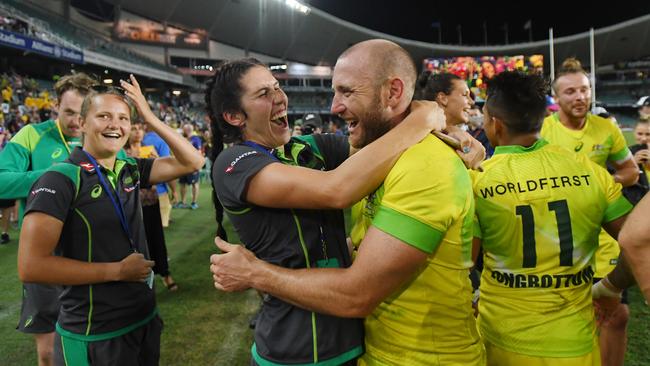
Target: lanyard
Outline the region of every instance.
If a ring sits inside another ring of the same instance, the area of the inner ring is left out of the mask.
[[[97,162],[87,151],[83,150],[93,166],[101,184],[109,197],[116,213],[120,221],[122,227],[124,231],[127,235],[129,239],[129,244],[133,252],[137,252],[134,244],[134,240],[128,225],[128,221],[127,221],[124,208],[116,190],[113,190],[111,185],[107,184],[106,180],[103,175]]]
[[[249,140],[247,141],[242,142],[242,144],[258,150],[262,151],[270,156],[274,159],[279,161],[279,159],[272,153],[273,149],[269,149],[255,142]]]
[[[67,150],[69,155],[71,153],[70,148],[63,134],[61,129],[59,120],[57,118],[56,123],[57,129],[62,140],[63,144]]]

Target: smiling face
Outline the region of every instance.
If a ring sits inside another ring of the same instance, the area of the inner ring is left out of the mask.
[[[474,102],[471,97],[470,91],[466,83],[463,80],[455,79],[452,82],[452,88],[450,94],[446,95],[446,94],[441,95],[438,99],[442,99],[440,102],[443,106],[447,123],[455,125],[469,122],[469,112]]]
[[[560,113],[571,119],[581,119],[585,117],[588,112],[591,99],[591,88],[587,76],[580,72],[578,73],[571,73],[560,76],[556,81],[555,89],[557,102],[560,108]]]
[[[634,136],[637,144],[646,144],[650,143],[650,123],[645,122],[643,123],[637,123],[637,124],[634,131]]]
[[[278,82],[266,67],[257,66],[249,69],[239,81],[243,91],[241,99],[242,112],[235,113],[236,117],[231,119],[233,124],[237,123],[242,129],[244,140],[249,140],[270,148],[278,147],[287,143],[292,135],[288,123],[287,113],[288,99],[280,87]]]
[[[98,160],[115,157],[127,142],[131,129],[130,108],[121,96],[110,94],[99,94],[90,97],[92,102],[88,110],[81,120],[81,128],[84,134],[84,138],[83,147]]]
[[[142,141],[145,133],[144,128],[144,126],[140,123],[135,123],[131,125],[131,128],[129,138],[129,143],[132,144],[140,144]]]
[[[384,87],[376,85],[368,74],[368,68],[363,66],[351,57],[345,57],[338,60],[334,70],[332,82],[335,94],[332,103],[331,112],[340,116],[348,124],[349,144],[355,148],[362,148],[380,137],[392,128],[392,124],[383,107],[381,96]]]
[[[58,112],[58,120],[61,128],[61,132],[66,136],[71,137],[80,137],[82,133],[80,123],[80,113],[81,107],[84,97],[75,90],[71,89],[63,93],[58,102],[57,108]]]

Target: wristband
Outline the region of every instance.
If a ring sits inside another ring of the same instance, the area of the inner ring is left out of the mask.
[[[606,297],[621,298],[622,294],[622,291],[615,291],[610,288],[615,288],[609,281],[606,277],[600,281],[592,286],[592,295],[593,299],[597,299],[601,297]]]

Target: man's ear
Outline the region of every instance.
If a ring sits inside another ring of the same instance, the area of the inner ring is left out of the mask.
[[[507,129],[506,127],[501,119],[493,116],[490,117],[493,123],[494,127],[495,135],[499,137],[505,136],[504,135],[506,131],[507,133]]]
[[[404,82],[401,78],[394,77],[388,80],[388,96],[387,105],[394,108],[399,105],[402,100],[404,96]]]
[[[238,127],[242,127],[245,123],[245,117],[243,113],[239,112],[223,112],[222,115],[225,121],[234,126]]]

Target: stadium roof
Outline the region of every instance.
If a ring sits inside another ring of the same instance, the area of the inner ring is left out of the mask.
[[[285,5],[292,1],[267,0],[173,0],[139,1],[108,0],[123,9],[155,20],[191,29],[198,28],[206,30],[212,39],[247,50],[265,54],[289,61],[294,61],[315,65],[333,65],[338,55],[350,45],[370,38],[383,38],[395,41],[407,49],[417,61],[430,57],[536,54],[545,54],[545,64],[549,62],[549,40],[533,42],[491,46],[458,46],[429,43],[401,38],[371,30],[343,20],[312,7],[306,14]],[[636,60],[650,55],[650,14],[617,24],[595,30],[595,59],[597,65],[605,65],[628,60]],[[589,64],[589,31],[578,34],[556,38],[554,50],[556,65],[569,56],[578,57],[585,65]]]

